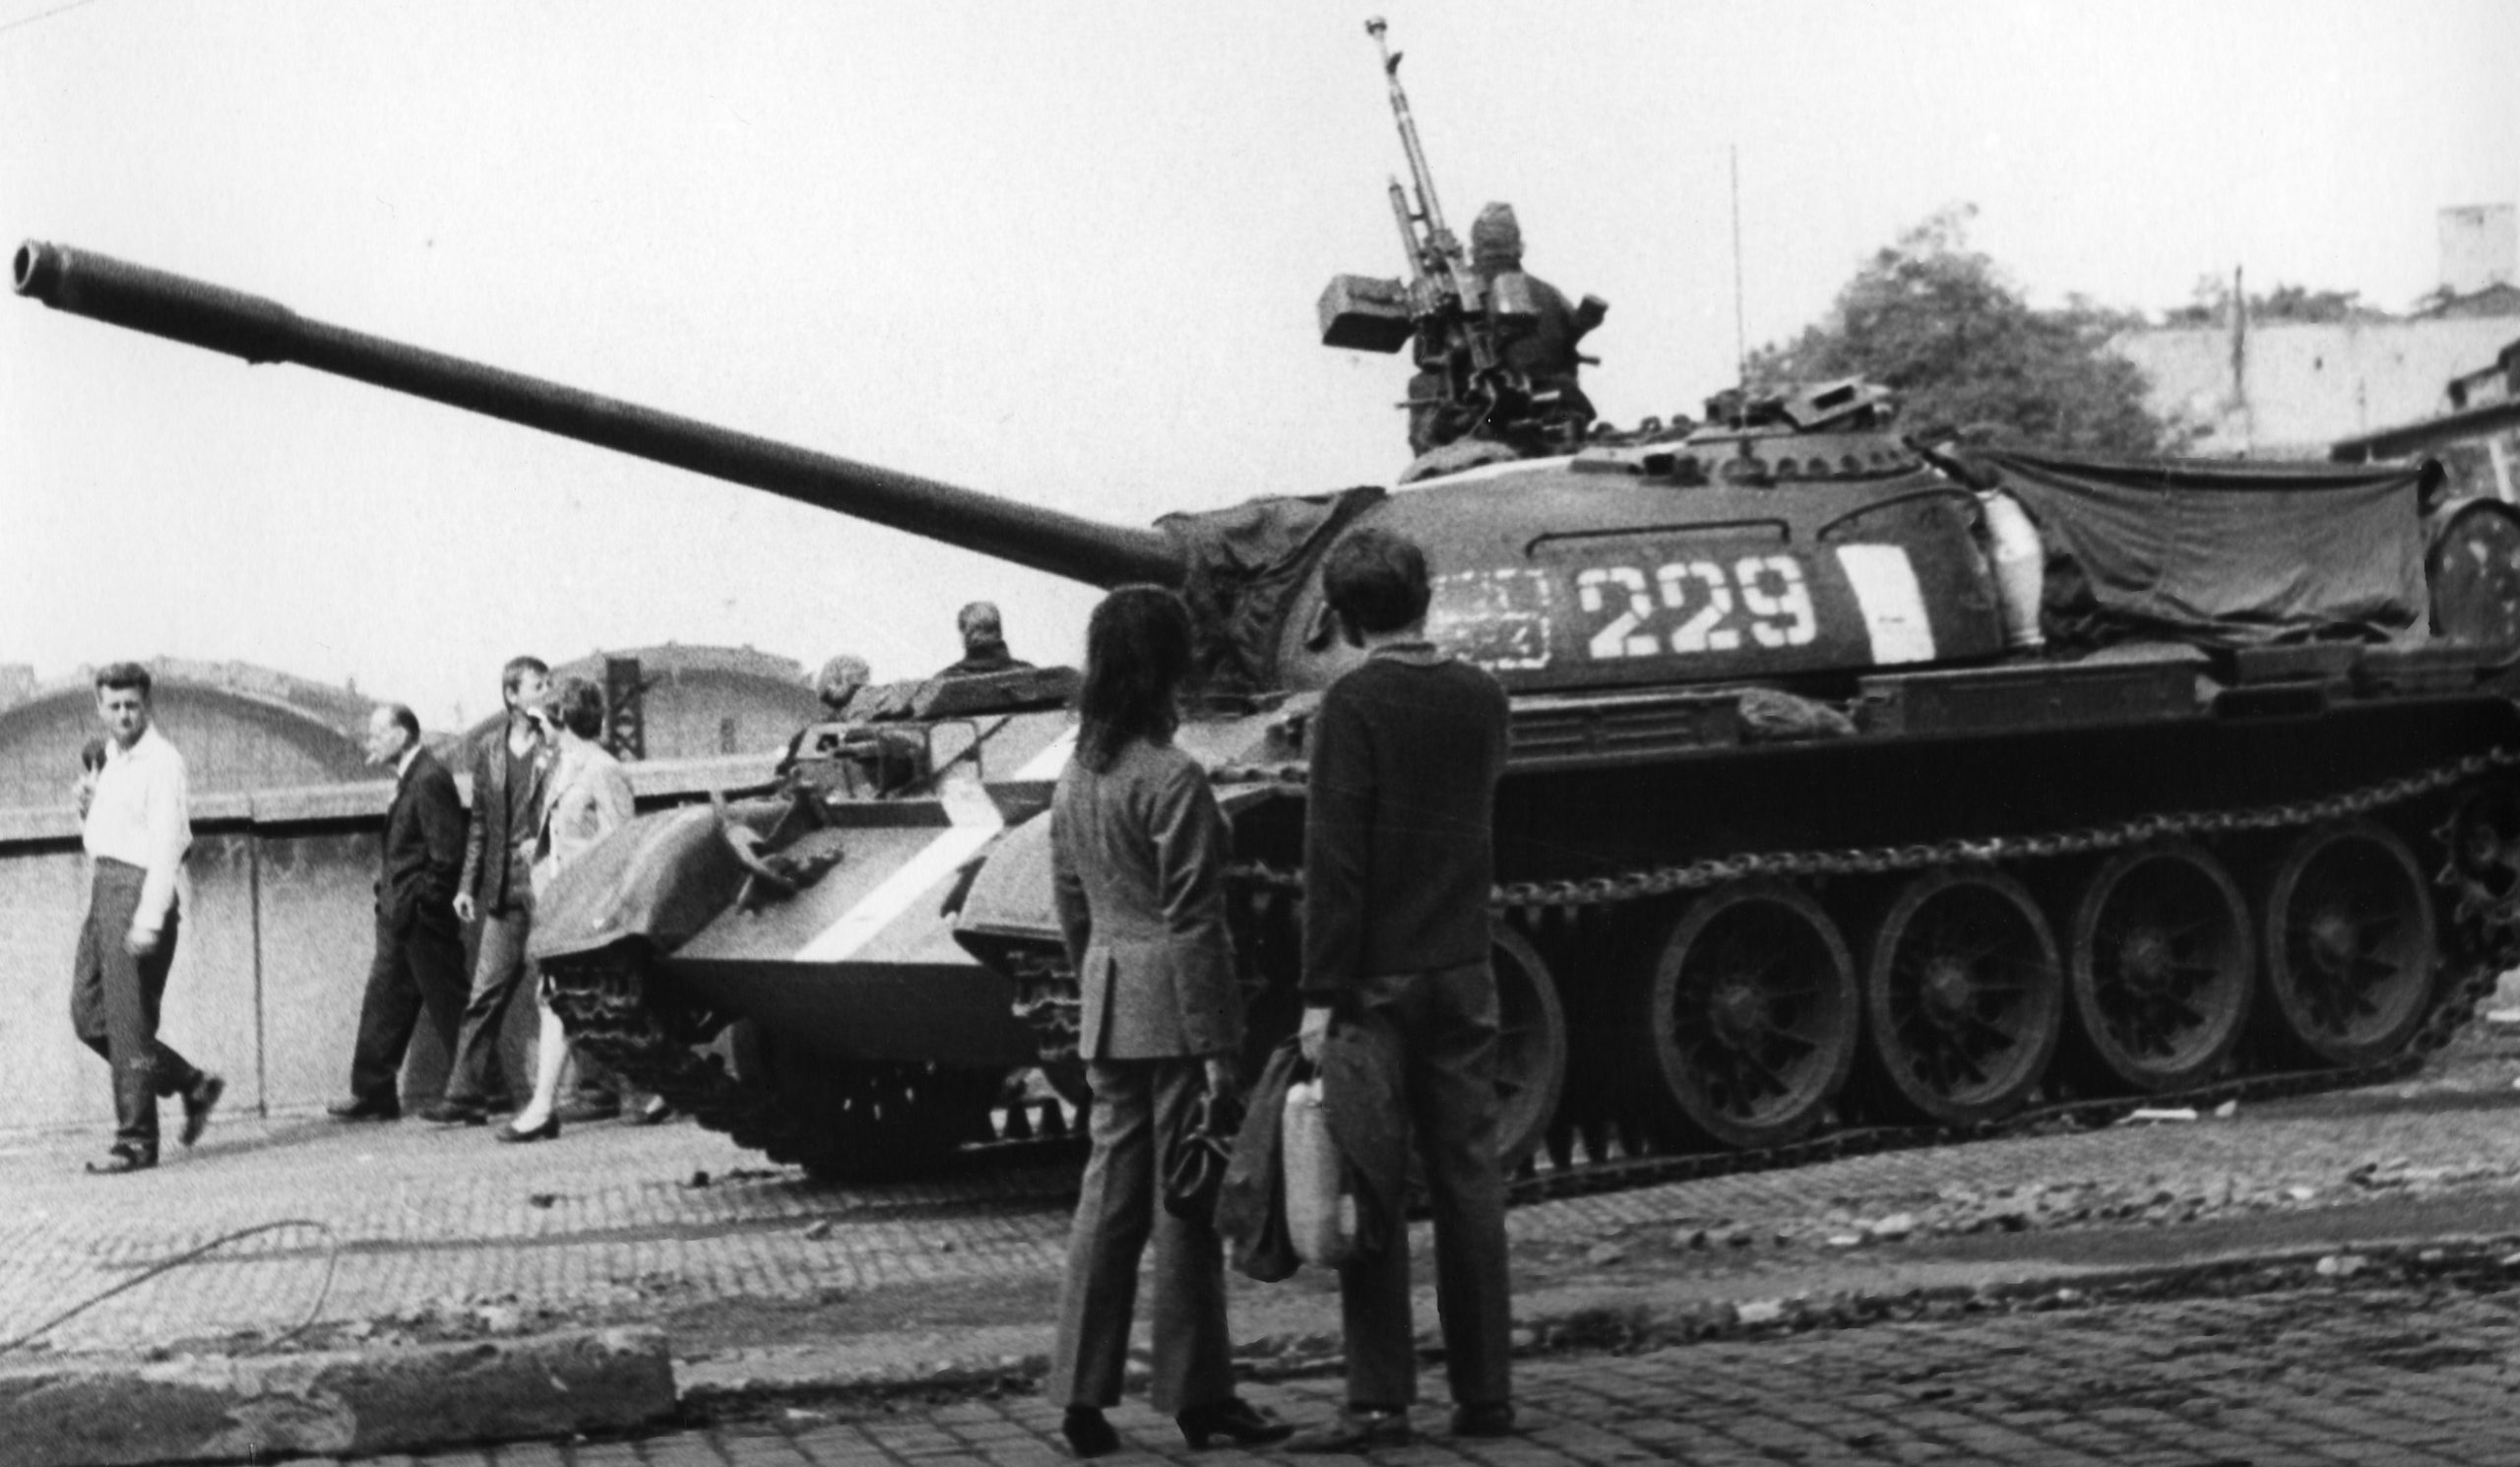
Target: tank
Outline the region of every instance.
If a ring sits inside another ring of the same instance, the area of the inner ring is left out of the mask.
[[[1436,572],[1431,638],[1497,675],[1512,696],[1513,751],[1495,804],[1503,1159],[1779,1149],[1848,1125],[1982,1128],[2033,1105],[2191,1097],[2314,1070],[2342,1084],[2393,1073],[2447,1040],[2520,949],[2520,741],[2505,577],[2466,565],[2512,542],[2507,506],[2445,500],[2423,464],[2341,467],[2084,460],[1899,436],[1880,394],[1852,383],[1712,404],[1708,422],[1608,432],[1533,392],[1492,394],[1493,427],[1439,447],[1397,487],[1274,497],[1119,528],[772,441],[301,318],[275,302],[63,246],[29,241],[14,257],[14,288],[52,307],[256,361],[292,361],[927,536],[1098,587],[1150,580],[1181,588],[1199,623],[1200,683],[1178,740],[1210,768],[1234,831],[1231,908],[1257,1050],[1292,1027],[1307,713],[1353,661],[1317,582],[1325,550],[1350,526],[1384,525],[1421,542]],[[1075,989],[1051,918],[1045,808],[1073,741],[1067,669],[873,688],[800,735],[772,786],[640,816],[566,872],[539,912],[533,944],[575,1037],[737,1140],[830,1177],[891,1174],[1063,1119],[1055,1105],[1010,1101],[1009,1077],[1040,1065],[1074,1097]],[[738,1019],[735,1064],[698,1048]]]

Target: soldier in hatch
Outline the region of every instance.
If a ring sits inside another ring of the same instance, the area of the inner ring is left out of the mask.
[[[992,603],[983,601],[968,604],[958,612],[957,623],[965,654],[961,660],[939,670],[938,677],[976,675],[1032,668],[1032,664],[1012,657],[1005,642],[999,608]]]
[[[1554,286],[1522,269],[1523,240],[1512,205],[1499,202],[1486,205],[1474,221],[1469,235],[1471,266],[1483,286],[1496,341],[1498,365],[1523,378],[1536,403],[1532,417],[1548,430],[1567,426],[1579,431],[1596,414],[1578,384],[1578,344],[1602,319],[1606,306],[1589,295],[1580,306],[1571,303]],[[1411,445],[1420,454],[1474,431],[1476,410],[1444,401],[1440,379],[1423,371],[1412,382]],[[1509,436],[1481,430],[1478,437]]]

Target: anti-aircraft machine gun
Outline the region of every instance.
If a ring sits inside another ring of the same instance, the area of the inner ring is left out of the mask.
[[[1501,1161],[1510,1168],[1608,1157],[1776,1164],[1851,1125],[1971,1135],[2034,1107],[2113,1110],[2301,1083],[2373,1083],[2444,1044],[2520,953],[2520,746],[2507,574],[2516,522],[2505,504],[2440,500],[2426,467],[2119,462],[1906,441],[1881,426],[1879,397],[1843,383],[1723,413],[1720,423],[1333,493],[1278,495],[1117,527],[770,440],[303,318],[273,301],[61,246],[29,241],[15,256],[15,289],[55,308],[258,362],[293,362],[875,521],[1098,587],[1151,579],[1182,588],[1200,627],[1202,690],[1176,740],[1209,768],[1233,826],[1232,917],[1261,1043],[1292,1024],[1308,711],[1354,658],[1326,616],[1318,566],[1346,528],[1376,523],[1419,542],[1436,570],[1429,637],[1497,676],[1513,699],[1513,752],[1495,805]],[[1056,671],[912,686],[802,737],[777,791],[643,815],[582,858],[539,908],[534,944],[574,1035],[743,1143],[833,1176],[891,1172],[1041,1123],[1004,1100],[1005,1077],[1073,1046],[1076,994],[1051,910],[1045,807],[1073,735]],[[1485,431],[1530,421],[1535,401],[1480,344],[1494,300],[1429,264],[1426,289],[1387,321],[1421,335]],[[736,1015],[754,1021],[760,1061],[732,1076],[691,1049]],[[1996,528],[1998,502],[2038,522],[2030,555]],[[1433,259],[1452,263],[1418,163]]]
[[[1589,295],[1570,310],[1553,289],[1518,269],[1472,259],[1446,222],[1399,71],[1402,56],[1388,48],[1385,23],[1377,17],[1365,26],[1381,52],[1389,98],[1414,185],[1416,203],[1395,177],[1387,194],[1411,274],[1407,281],[1345,275],[1334,278],[1317,305],[1324,345],[1389,353],[1412,342],[1418,370],[1410,386],[1411,447],[1420,454],[1466,438],[1506,445],[1528,456],[1572,450],[1595,415],[1564,353],[1605,319],[1607,303]]]

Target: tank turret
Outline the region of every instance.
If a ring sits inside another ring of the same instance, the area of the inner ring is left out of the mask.
[[[61,310],[257,362],[290,362],[749,486],[1093,585],[1150,581],[1183,587],[1200,616],[1209,681],[1244,691],[1318,687],[1347,664],[1308,572],[1340,527],[1369,517],[1419,540],[1439,567],[1431,635],[1522,691],[1719,681],[1749,675],[1843,677],[1885,665],[1992,655],[2005,641],[1974,533],[1974,499],[1887,434],[1821,430],[1785,441],[1773,430],[1700,434],[1680,443],[1608,446],[1445,474],[1396,495],[1370,488],[1166,516],[1160,529],[1123,528],[796,446],[299,316],[274,300],[67,246],[29,241],[15,255],[16,291]]]

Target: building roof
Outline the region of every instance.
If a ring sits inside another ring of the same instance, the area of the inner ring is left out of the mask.
[[[600,679],[607,658],[636,658],[640,663],[643,676],[680,672],[714,672],[745,675],[769,680],[803,684],[808,682],[806,670],[795,660],[763,653],[749,647],[736,648],[669,643],[657,645],[598,651],[553,668],[553,676],[576,675]]]
[[[287,713],[357,739],[363,737],[368,715],[380,702],[351,688],[321,682],[242,661],[210,662],[164,657],[140,659],[158,682],[219,690]],[[96,667],[89,664],[64,676],[32,681],[20,701],[34,701],[74,690],[84,695],[92,689]]]
[[[2520,287],[2508,282],[2495,282],[2477,290],[2442,298],[2416,312],[2411,320],[2426,320],[2520,316]]]

